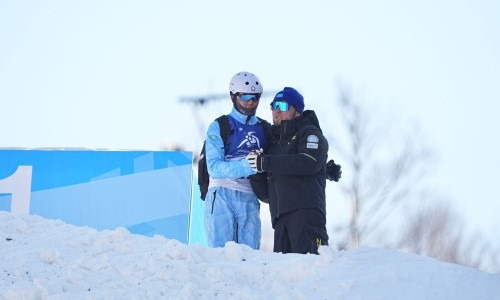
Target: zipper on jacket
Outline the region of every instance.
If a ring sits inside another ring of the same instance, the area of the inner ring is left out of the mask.
[[[288,122],[285,121],[285,122],[282,121],[280,133],[279,140],[279,144],[281,144],[283,142],[284,138],[285,137],[288,130]]]
[[[276,195],[276,208],[277,206],[276,218],[279,218],[280,213],[279,204],[280,200],[279,198],[278,189],[276,184],[274,184],[275,191]]]
[[[238,238],[238,223],[236,223],[235,234],[235,242],[238,243],[239,243]]]
[[[278,143],[279,144],[281,144],[286,141],[285,137],[287,136],[288,130],[288,123],[287,121],[283,122],[282,120],[281,124],[280,137]]]
[[[211,209],[211,214],[213,214],[214,208],[216,197],[216,191],[214,191],[213,194],[213,199]]]

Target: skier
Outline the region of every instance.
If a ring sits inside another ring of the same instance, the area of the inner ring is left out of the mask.
[[[259,249],[261,235],[260,204],[250,185],[249,176],[256,173],[245,158],[252,150],[266,147],[265,127],[268,123],[256,117],[256,112],[263,89],[262,84],[256,75],[248,72],[239,72],[232,77],[229,87],[229,92],[233,105],[233,110],[227,116],[231,130],[226,144],[222,141],[219,122],[215,121],[210,124],[208,128],[205,149],[206,160],[209,176],[209,187],[205,201],[204,214],[204,223],[207,242],[210,247],[222,247],[229,241],[245,244],[254,249]]]

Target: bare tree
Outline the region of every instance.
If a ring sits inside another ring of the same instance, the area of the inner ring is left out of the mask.
[[[432,170],[433,154],[423,143],[416,130],[405,127],[405,124],[373,109],[369,104],[354,96],[346,86],[340,86],[339,109],[342,116],[341,123],[336,128],[345,128],[344,132],[336,131],[335,146],[340,141],[348,141],[335,148],[337,153],[343,157],[343,177],[340,183],[345,196],[350,201],[351,213],[349,224],[337,228],[336,232],[346,236],[346,241],[338,243],[341,248],[350,248],[365,245],[371,242],[371,246],[391,247],[435,258],[447,262],[478,268],[485,271],[496,272],[500,269],[500,247],[479,234],[469,235],[463,227],[464,222],[456,212],[452,210],[452,206],[437,198],[436,193],[425,189],[425,179],[428,171]],[[430,203],[427,207],[421,203]]]
[[[348,143],[337,150],[348,164],[344,166],[345,173],[349,174],[348,183],[342,182],[343,191],[351,203],[351,213],[350,222],[346,227],[349,238],[348,247],[357,247],[363,244],[364,240],[377,233],[394,220],[391,215],[401,202],[410,200],[412,195],[418,188],[418,184],[424,176],[430,160],[430,152],[427,148],[422,146],[416,136],[415,131],[399,133],[394,137],[395,128],[399,130],[402,126],[395,121],[391,123],[397,127],[389,125],[387,115],[378,115],[365,103],[354,97],[348,88],[340,86],[339,109],[342,115],[342,126],[346,129],[344,135]]]
[[[460,248],[463,241],[463,231],[458,223],[458,215],[449,208],[439,202],[433,205],[424,209],[419,207],[415,212],[408,217],[408,222],[405,224],[398,247],[404,250],[409,250],[415,253],[432,257],[448,262],[456,262],[460,261]]]
[[[435,258],[442,261],[459,264],[480,269],[485,271],[496,272],[500,271],[500,252],[497,245],[494,245],[481,235],[476,233],[472,235],[468,235],[463,225],[463,221],[453,207],[444,201],[433,201],[433,205],[421,205],[412,211],[409,215],[397,247],[403,250]]]

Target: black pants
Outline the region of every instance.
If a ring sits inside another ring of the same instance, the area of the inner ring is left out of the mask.
[[[311,253],[318,254],[318,249],[319,245],[328,245],[328,239],[325,216],[318,210],[314,209],[300,209],[285,214],[279,217],[274,227],[274,252],[289,253]]]

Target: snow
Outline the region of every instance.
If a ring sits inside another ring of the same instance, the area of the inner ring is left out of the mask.
[[[189,246],[162,236],[149,237],[131,234],[124,228],[100,231],[87,227],[79,227],[32,215],[16,215],[0,210],[0,299],[214,299],[500,299],[500,274],[492,274],[457,265],[445,263],[426,257],[384,249],[364,248],[346,251],[338,251],[330,247],[320,247],[320,255],[282,254],[253,250],[246,246],[228,242],[224,248],[206,248],[198,244]]]

